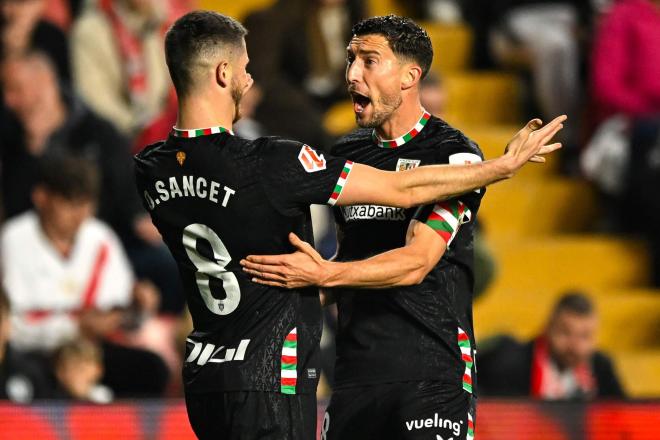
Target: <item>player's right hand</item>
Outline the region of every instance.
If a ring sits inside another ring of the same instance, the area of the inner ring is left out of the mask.
[[[504,158],[511,160],[512,171],[515,172],[528,162],[544,163],[545,159],[544,155],[548,154],[561,148],[561,143],[557,143],[547,144],[563,127],[563,122],[567,119],[567,115],[560,115],[544,126],[543,127],[541,119],[534,119],[528,122],[511,140],[505,149]]]
[[[302,240],[295,233],[289,233],[289,239],[292,245],[296,248],[296,252],[290,254],[272,255],[250,255],[240,261],[244,271],[253,276],[252,281],[261,284],[289,289],[300,288],[315,285],[322,285],[325,271],[323,266],[326,262],[318,252],[308,243]]]

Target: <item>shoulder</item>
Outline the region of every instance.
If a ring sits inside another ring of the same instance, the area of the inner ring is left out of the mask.
[[[154,143],[153,143],[146,146],[139,152],[133,156],[136,163],[136,165],[146,165],[149,161],[154,159],[163,148],[165,144],[165,141],[159,141]]]
[[[27,237],[35,236],[38,225],[38,219],[36,213],[33,211],[27,211],[6,221],[2,229],[1,237],[2,236],[3,245],[7,245],[16,240],[22,240]]]
[[[479,161],[483,160],[483,153],[475,142],[469,138],[460,130],[452,126],[440,118],[432,117],[429,121],[425,135],[425,142],[429,148],[437,149],[438,152],[449,157],[451,163],[458,163],[462,164],[468,161]]]
[[[332,155],[342,156],[346,154],[346,152],[352,150],[357,145],[367,144],[372,142],[372,137],[373,129],[367,128],[360,128],[344,136],[337,141],[332,148],[331,151]]]
[[[90,241],[91,242],[104,242],[113,245],[119,242],[118,238],[113,230],[106,224],[102,221],[96,218],[89,218],[82,224],[79,232],[81,239]]]
[[[98,36],[99,32],[104,32],[109,26],[107,18],[99,11],[94,8],[87,8],[74,23],[72,30],[72,36],[81,38],[88,36]]]

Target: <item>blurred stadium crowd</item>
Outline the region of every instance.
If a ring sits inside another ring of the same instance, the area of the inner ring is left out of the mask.
[[[176,103],[163,57],[163,33],[178,16],[193,8],[213,9],[241,19],[248,29],[249,70],[257,82],[242,103],[243,119],[233,128],[241,136],[283,135],[329,150],[334,140],[354,128],[353,110],[344,87],[345,48],[352,24],[365,16],[393,13],[414,17],[430,34],[435,50],[433,70],[421,89],[424,106],[476,140],[489,158],[499,153],[520,122],[532,114],[548,119],[563,112],[570,116],[561,156],[542,167],[524,169],[520,178],[491,188],[482,207],[477,259],[475,326],[479,342],[479,391],[484,395],[589,400],[600,397],[660,397],[660,271],[660,31],[660,0],[311,0],[0,0],[0,199],[2,214],[0,261],[4,293],[0,294],[0,398],[25,403],[45,397],[105,403],[121,397],[181,397],[180,370],[185,337],[190,328],[176,267],[139,202],[132,178],[131,155],[147,144],[166,137],[176,118]],[[335,251],[333,221],[326,208],[315,209],[316,245],[327,258]],[[331,387],[333,311],[329,308],[324,339],[327,373],[322,395]]]

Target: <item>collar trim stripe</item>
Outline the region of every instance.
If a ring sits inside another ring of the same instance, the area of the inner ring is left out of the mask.
[[[233,131],[220,126],[213,127],[196,129],[179,129],[173,126],[172,132],[173,137],[187,138],[191,138],[209,135],[214,134],[224,133],[228,133],[234,135]]]
[[[379,138],[375,130],[372,133],[372,137],[374,141],[379,147],[384,148],[396,148],[401,146],[408,142],[418,135],[429,121],[431,114],[425,110],[424,111],[421,117],[414,127],[407,133],[393,140],[384,140]]]

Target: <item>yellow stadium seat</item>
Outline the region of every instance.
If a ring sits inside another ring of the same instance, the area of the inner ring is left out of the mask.
[[[355,117],[352,101],[346,100],[333,105],[325,114],[323,123],[326,130],[333,136],[341,136],[351,131],[356,128]]]
[[[276,2],[273,0],[203,0],[199,0],[199,4],[200,8],[208,10],[213,10],[232,17],[240,21],[244,20],[250,13],[269,7]]]
[[[655,347],[660,348],[658,336],[660,317],[660,292],[635,289],[615,290],[584,289],[584,293],[588,294],[594,302],[598,311],[600,323],[598,335],[598,347],[609,352]],[[483,339],[499,334],[510,334],[521,340],[527,340],[539,334],[543,329],[555,303],[567,290],[559,289],[552,291],[542,288],[534,291],[522,290],[512,287],[505,294],[491,294],[478,301],[475,311],[475,326],[478,338]]]
[[[599,346],[611,351],[626,349],[641,349],[654,346],[660,350],[660,291],[644,290],[636,290],[618,291],[607,296],[599,297],[597,303],[602,324],[599,336]]]
[[[459,126],[469,124],[516,124],[521,119],[519,104],[520,88],[519,81],[516,76],[504,73],[486,73],[453,73],[445,75],[444,80],[447,93],[447,106],[445,118],[448,122]]]
[[[527,236],[546,236],[553,233],[567,233],[586,230],[593,222],[596,212],[596,200],[591,186],[585,182],[563,178],[541,179],[524,179],[516,178],[493,185],[488,188],[478,216],[487,233],[500,239]],[[529,164],[530,170],[541,165]]]
[[[409,15],[409,13],[405,6],[403,1],[391,0],[367,0],[367,10],[369,16],[379,16],[392,14],[404,16]]]
[[[432,42],[434,54],[432,70],[441,73],[466,69],[470,61],[472,42],[473,38],[471,30],[466,25],[460,24],[445,24],[429,22],[420,22],[419,24],[427,31]]]
[[[637,398],[651,398],[660,396],[660,349],[656,348],[651,350],[611,353],[614,359],[617,372],[621,380],[625,390],[629,393],[630,397]]]

